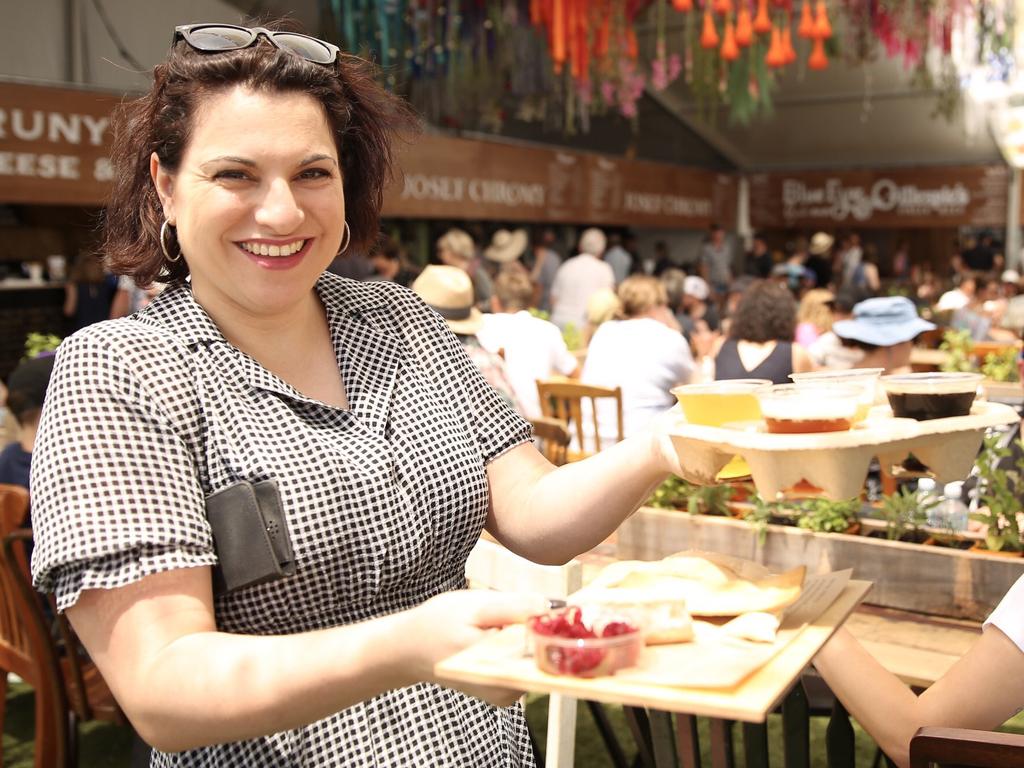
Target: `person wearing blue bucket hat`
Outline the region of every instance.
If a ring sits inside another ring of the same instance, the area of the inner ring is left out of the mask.
[[[936,328],[934,324],[920,318],[913,302],[902,296],[868,298],[853,306],[853,318],[835,322],[832,329],[845,345],[862,349],[866,355],[857,363],[857,367],[873,367],[884,368],[886,373],[896,373],[909,371],[909,359],[913,340],[921,333]]]

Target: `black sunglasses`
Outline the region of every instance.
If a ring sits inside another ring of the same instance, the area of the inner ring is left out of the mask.
[[[203,52],[223,52],[243,49],[254,45],[261,35],[277,48],[288,51],[302,58],[315,63],[326,65],[332,65],[341,51],[337,46],[313,37],[298,33],[270,30],[262,27],[250,28],[226,24],[202,23],[176,26],[172,45],[182,39],[195,50]]]

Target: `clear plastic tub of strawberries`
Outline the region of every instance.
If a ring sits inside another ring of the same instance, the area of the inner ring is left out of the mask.
[[[532,617],[527,621],[528,641],[538,668],[547,673],[587,678],[610,675],[621,669],[636,665],[644,646],[644,637],[639,621],[621,612],[612,612],[599,608],[569,606]]]

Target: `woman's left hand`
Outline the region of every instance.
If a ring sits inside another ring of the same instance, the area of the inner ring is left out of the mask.
[[[703,485],[713,483],[718,470],[697,453],[681,457],[671,434],[687,423],[678,404],[649,423],[646,433],[651,442],[654,462],[666,472],[676,475],[690,482]]]

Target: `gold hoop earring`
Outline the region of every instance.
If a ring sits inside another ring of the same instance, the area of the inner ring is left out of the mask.
[[[344,254],[348,247],[350,243],[351,237],[351,233],[350,228],[346,220],[344,223],[345,233],[343,241],[343,245],[337,253],[336,256],[340,256]]]
[[[172,263],[178,262],[182,257],[180,246],[177,254],[172,257],[167,247],[165,237],[167,229],[171,226],[167,220],[164,220],[161,227],[159,237],[161,250],[168,261]]]

